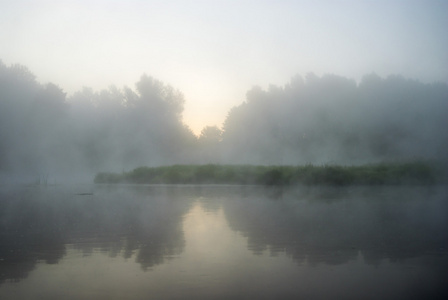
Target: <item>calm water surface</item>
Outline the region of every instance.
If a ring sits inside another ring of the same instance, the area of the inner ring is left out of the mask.
[[[286,189],[257,187],[213,186],[83,186],[16,187],[0,186],[0,299],[448,299],[448,189],[444,187],[340,188],[319,187]]]

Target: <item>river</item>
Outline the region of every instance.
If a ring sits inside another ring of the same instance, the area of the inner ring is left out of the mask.
[[[448,188],[443,186],[423,187],[321,187],[271,188],[255,186],[159,186],[137,185],[63,185],[59,186],[0,186],[0,299],[448,299]]]

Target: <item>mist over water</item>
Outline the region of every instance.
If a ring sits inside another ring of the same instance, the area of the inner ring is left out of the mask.
[[[243,102],[230,110],[224,123],[205,127],[199,136],[195,136],[181,118],[185,101],[182,93],[169,85],[144,74],[134,87],[111,87],[107,90],[95,91],[89,88],[84,88],[68,97],[64,91],[53,83],[43,85],[37,82],[32,72],[22,65],[7,66],[0,63],[0,178],[2,182],[13,181],[48,183],[71,181],[91,182],[95,173],[102,171],[123,172],[142,166],[218,163],[233,164],[343,164],[350,165],[374,162],[428,159],[446,163],[448,140],[448,86],[444,83],[426,84],[396,75],[382,78],[374,74],[367,75],[358,83],[350,79],[335,75],[316,76],[311,73],[303,77],[297,75],[283,86],[271,86],[266,90],[252,86]]]
[[[407,299],[448,299],[448,34],[448,2],[441,0],[419,1],[130,1],[62,1],[16,0],[1,2],[0,9],[0,299]]]
[[[408,175],[407,185],[382,187],[344,186],[312,186],[321,179],[304,181],[312,184],[286,188],[281,180],[292,176],[273,169],[255,178],[240,178],[243,170],[262,170],[256,166],[184,166],[171,168],[167,174],[155,174],[152,169],[142,168],[128,174],[142,184],[152,174],[183,184],[181,176],[190,176],[190,185],[92,185],[95,174],[102,172],[127,172],[139,167],[182,164],[303,165],[307,164],[352,165],[380,162],[428,161],[444,169],[447,165],[448,127],[448,86],[444,83],[425,84],[399,76],[380,77],[374,74],[366,75],[359,83],[337,75],[294,77],[283,86],[270,86],[266,91],[256,86],[249,89],[246,99],[230,110],[224,123],[205,127],[197,137],[182,119],[185,100],[180,90],[144,74],[134,87],[113,87],[100,91],[84,88],[69,97],[56,83],[40,84],[25,66],[0,64],[0,298],[30,299],[38,293],[47,299],[71,298],[76,299],[141,299],[151,295],[157,298],[232,299],[263,299],[309,297],[323,300],[337,294],[346,299],[401,299],[418,298],[445,299],[448,239],[447,190],[426,166],[418,164],[394,169],[394,177],[388,181],[372,173],[374,182],[397,183]],[[281,184],[276,187],[225,185],[193,185],[207,179],[211,171],[228,179],[238,178],[247,183]],[[315,168],[308,166],[307,170],[317,170],[322,177],[334,175],[338,168]],[[371,179],[369,167],[361,173]],[[423,186],[410,186],[413,181]]]
[[[158,298],[235,299],[257,298],[262,299],[309,297],[316,299],[326,299],[336,296],[346,299],[401,299],[420,298],[445,299],[448,291],[446,286],[448,237],[447,192],[446,187],[349,187],[345,188],[317,187],[283,189],[249,186],[82,186],[37,187],[5,190],[0,191],[0,298],[30,299],[37,293],[48,300],[60,297],[91,299],[141,299],[149,296]],[[74,193],[91,188],[93,195],[83,196]]]

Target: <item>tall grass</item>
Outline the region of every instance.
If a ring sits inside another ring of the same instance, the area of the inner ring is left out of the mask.
[[[313,185],[386,185],[409,184],[434,184],[447,182],[447,173],[445,167],[433,162],[414,161],[402,163],[384,163],[355,166],[327,165],[318,166],[309,164],[302,166],[265,166],[243,165],[218,165],[214,164],[200,165],[179,165],[156,167],[141,167],[128,172],[118,173],[99,173],[95,178],[95,183],[133,183],[156,184],[245,184],[268,185],[292,185],[296,184]]]

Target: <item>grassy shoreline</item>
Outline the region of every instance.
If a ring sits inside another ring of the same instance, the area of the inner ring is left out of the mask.
[[[309,164],[302,166],[266,166],[244,165],[220,165],[216,164],[198,165],[177,165],[157,167],[139,167],[129,172],[117,173],[98,173],[94,179],[94,183],[126,183],[149,184],[231,184],[280,185],[294,185],[298,184],[309,185],[391,185],[408,184],[427,185],[443,183],[447,183],[447,173],[445,168],[439,163],[420,161],[399,163],[383,163],[354,166],[328,165],[317,166]]]

